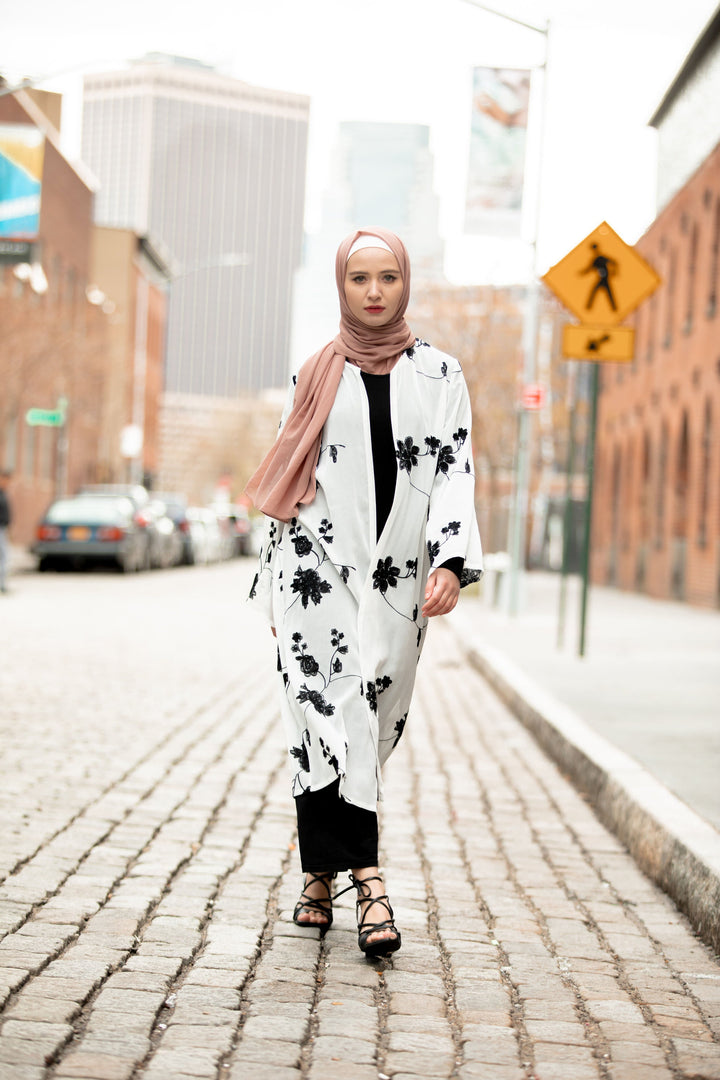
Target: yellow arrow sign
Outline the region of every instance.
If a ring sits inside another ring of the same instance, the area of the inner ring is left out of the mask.
[[[623,362],[632,361],[634,354],[634,329],[627,327],[601,327],[567,324],[563,327],[562,348],[562,355],[568,359]]]
[[[611,327],[617,325],[657,288],[661,280],[657,273],[636,250],[624,242],[607,223],[603,222],[543,276],[543,280],[567,308],[583,323],[596,327]]]

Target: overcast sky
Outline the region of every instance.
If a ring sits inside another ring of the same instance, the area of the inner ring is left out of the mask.
[[[312,109],[306,227],[317,230],[336,124],[341,120],[416,122],[430,125],[442,232],[447,241],[448,271],[455,280],[471,280],[488,245],[461,236],[470,114],[472,65],[531,66],[542,64],[546,37],[479,9],[466,0],[162,0],[126,0],[121,4],[101,4],[94,0],[35,0],[5,6],[0,44],[0,70],[10,78],[76,71],[41,84],[65,93],[65,151],[78,154],[81,70],[100,70],[155,50],[195,57],[247,82],[310,94]],[[489,0],[490,6],[535,24],[550,23],[537,268],[542,272],[605,218],[626,241],[634,243],[655,215],[655,133],[646,124],[691,47],[716,8],[716,0]]]

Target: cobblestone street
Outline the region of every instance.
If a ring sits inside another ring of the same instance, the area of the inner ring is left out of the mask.
[[[720,965],[668,898],[654,886],[455,647],[455,636],[442,622],[431,626],[409,723],[387,770],[381,839],[385,874],[404,945],[394,959],[369,963],[358,950],[350,893],[338,902],[334,926],[323,940],[290,920],[301,882],[270,635],[242,606],[255,565],[251,561],[149,574],[19,574],[2,608],[2,767],[0,861],[0,1080],[178,1080],[183,1077],[240,1080],[445,1080],[720,1080]]]

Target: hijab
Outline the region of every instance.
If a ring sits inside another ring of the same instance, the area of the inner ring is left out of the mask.
[[[410,292],[410,267],[408,253],[402,241],[393,233],[382,228],[356,230],[343,240],[336,254],[335,272],[341,312],[339,334],[303,364],[298,374],[292,409],[274,444],[244,489],[257,508],[267,515],[287,522],[297,515],[299,506],[312,503],[316,490],[315,470],[320,452],[322,430],[332,407],[346,361],[371,374],[385,374],[392,370],[403,351],[415,342],[415,336],[404,319]],[[347,262],[352,249],[370,245],[365,237],[378,238],[394,255],[400,268],[403,284],[400,302],[392,319],[381,327],[368,327],[353,315],[347,303],[344,286]]]

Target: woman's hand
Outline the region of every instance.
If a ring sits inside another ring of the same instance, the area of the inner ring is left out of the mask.
[[[439,568],[431,572],[428,579],[425,594],[425,602],[422,609],[422,615],[427,618],[448,613],[456,606],[460,591],[460,583],[458,577],[453,571],[443,568]]]

